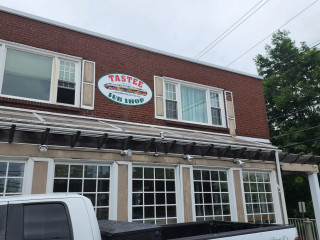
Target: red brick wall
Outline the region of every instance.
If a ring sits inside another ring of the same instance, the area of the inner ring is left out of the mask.
[[[6,13],[0,11],[0,39],[6,40],[79,57],[96,62],[96,80],[108,73],[118,72],[132,75],[146,82],[153,91],[154,85],[154,76],[164,76],[221,88],[233,92],[237,130],[237,135],[264,138],[269,138],[265,106],[261,80],[242,75],[221,70],[162,55],[150,52],[77,32]],[[104,118],[152,124],[165,125],[218,132],[228,132],[227,129],[200,126],[195,124],[179,124],[169,121],[156,120],[154,116],[154,99],[144,105],[137,107],[120,105],[105,98],[96,87],[95,107],[94,111],[72,108],[56,107],[50,104],[41,104],[28,101],[16,101],[11,99],[0,97],[0,105],[12,106],[51,111],[94,116]]]

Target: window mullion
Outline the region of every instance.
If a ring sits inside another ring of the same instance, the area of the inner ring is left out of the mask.
[[[50,97],[50,101],[52,104],[56,103],[57,84],[57,80],[58,76],[57,69],[59,69],[59,65],[57,59],[57,57],[53,57],[52,75],[51,78],[52,79],[51,84]]]
[[[208,90],[206,90],[206,102],[207,110],[208,124],[210,125],[214,124],[212,122],[211,109],[212,105],[211,107],[210,91]]]
[[[181,84],[179,83],[178,82],[176,86],[177,90],[176,88],[177,94],[176,92],[177,97],[176,95],[177,104],[178,114],[178,118],[176,118],[180,121],[182,121],[182,106],[181,91]]]
[[[3,77],[4,73],[5,61],[6,53],[6,49],[4,44],[2,44],[0,48],[0,93],[1,95],[2,87]]]

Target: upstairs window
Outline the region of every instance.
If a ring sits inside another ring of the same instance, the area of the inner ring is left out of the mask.
[[[183,81],[168,81],[164,80],[164,95],[163,99],[165,108],[164,115],[165,119],[175,120],[185,122],[195,123],[207,125],[211,125],[224,127],[226,126],[224,112],[223,92],[221,90],[201,85],[188,83]]]
[[[25,100],[29,100],[49,103],[80,107],[81,73],[81,62],[80,58],[68,56],[43,50],[12,44],[5,44],[0,48],[2,57],[0,61],[0,95],[3,96]]]

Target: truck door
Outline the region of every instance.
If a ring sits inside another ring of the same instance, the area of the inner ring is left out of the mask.
[[[0,207],[0,240],[5,240],[6,229],[7,215],[7,202],[1,202]]]

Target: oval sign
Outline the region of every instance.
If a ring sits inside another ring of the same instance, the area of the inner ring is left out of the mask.
[[[149,102],[152,98],[152,91],[148,85],[140,79],[130,75],[119,73],[111,73],[101,77],[98,82],[98,88],[103,95],[107,98],[115,102],[123,105],[132,106],[137,106],[145,104]]]

